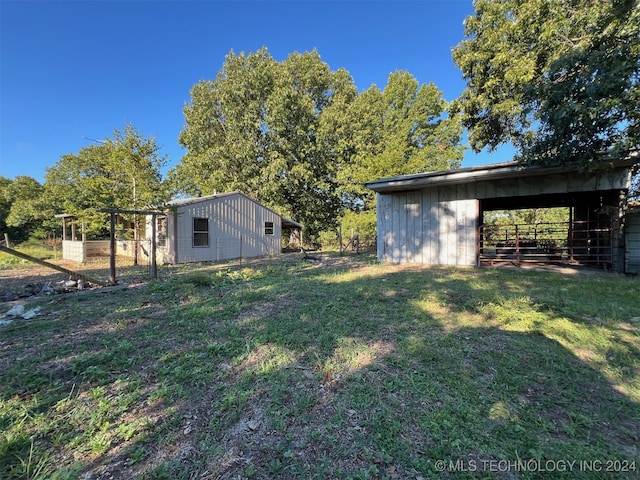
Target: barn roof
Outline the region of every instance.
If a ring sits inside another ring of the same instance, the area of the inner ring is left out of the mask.
[[[439,186],[461,184],[485,180],[515,179],[521,177],[541,176],[578,171],[577,167],[570,168],[566,167],[524,167],[516,161],[507,162],[464,168],[397,176],[384,178],[365,183],[366,187],[376,192],[387,192],[411,190]],[[616,168],[629,167],[640,161],[640,151],[632,151],[627,157],[609,161],[611,165]]]
[[[174,207],[194,204],[220,198],[228,197],[236,195],[240,195],[248,198],[252,201],[257,202],[249,197],[239,192],[227,192],[229,193],[217,194],[213,194],[209,195],[192,197],[175,199],[167,202],[166,206],[174,206]]]
[[[166,207],[178,207],[190,205],[217,199],[239,195],[244,197],[281,217],[282,227],[287,228],[296,228],[301,229],[303,228],[302,224],[296,222],[281,215],[252,198],[240,192],[234,191],[236,192],[231,192],[186,198],[177,199],[167,202]]]

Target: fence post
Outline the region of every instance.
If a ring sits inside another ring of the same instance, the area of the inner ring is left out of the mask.
[[[569,240],[568,238],[569,248],[569,262],[572,263],[574,262],[574,257],[573,259],[574,251],[573,245],[574,243],[574,235],[573,212],[573,207],[569,207],[569,229],[568,234]]]
[[[111,212],[110,215],[110,278],[109,280],[111,285],[116,285],[116,261],[115,256],[116,256],[115,233],[115,213]]]
[[[156,249],[156,239],[157,231],[156,227],[157,215],[153,214],[152,217],[152,224],[151,247],[151,255],[152,269],[153,279],[157,279],[158,275],[157,272]]]

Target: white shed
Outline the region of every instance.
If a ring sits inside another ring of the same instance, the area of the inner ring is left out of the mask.
[[[156,216],[156,240],[158,261],[173,264],[204,261],[213,261],[281,254],[282,248],[282,229],[302,229],[301,224],[285,218],[251,198],[239,192],[226,193],[174,200],[167,204],[164,215]],[[150,218],[147,227],[147,238],[151,240],[152,230]]]

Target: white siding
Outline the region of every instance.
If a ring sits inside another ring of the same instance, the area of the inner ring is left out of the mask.
[[[640,211],[628,213],[626,217],[625,240],[625,273],[631,273],[636,274],[640,273]]]
[[[417,263],[445,265],[475,265],[477,210],[477,201],[472,199],[456,200],[456,189],[452,187],[377,195],[378,241],[378,260],[394,263]]]
[[[422,263],[423,228],[422,223],[421,207],[422,201],[421,192],[417,191],[409,191],[407,195],[405,207],[405,212],[407,236],[406,241],[406,254],[405,259],[407,263]]]
[[[181,263],[205,261],[213,261],[280,254],[281,250],[281,216],[244,195],[237,193],[202,199],[185,205],[177,205],[175,212],[167,213],[167,237],[165,247],[158,247],[158,260],[164,263]],[[194,246],[193,237],[193,218],[207,218],[209,231],[207,246]],[[265,222],[273,222],[273,234],[265,234]],[[147,237],[151,236],[150,225],[147,225]]]

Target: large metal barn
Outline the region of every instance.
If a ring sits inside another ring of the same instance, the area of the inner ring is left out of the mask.
[[[523,167],[514,162],[380,179],[367,183],[367,187],[377,193],[377,254],[379,260],[395,263],[417,263],[437,265],[461,265],[478,266],[507,262],[514,263],[535,262],[542,263],[589,264],[624,272],[626,251],[624,238],[627,195],[631,181],[631,167],[640,160],[637,151],[630,156],[613,161],[608,169],[595,173],[584,173],[577,170],[558,167]],[[526,224],[504,225],[499,228],[484,223],[485,213],[493,211],[553,207],[566,207],[567,219],[557,224]]]

